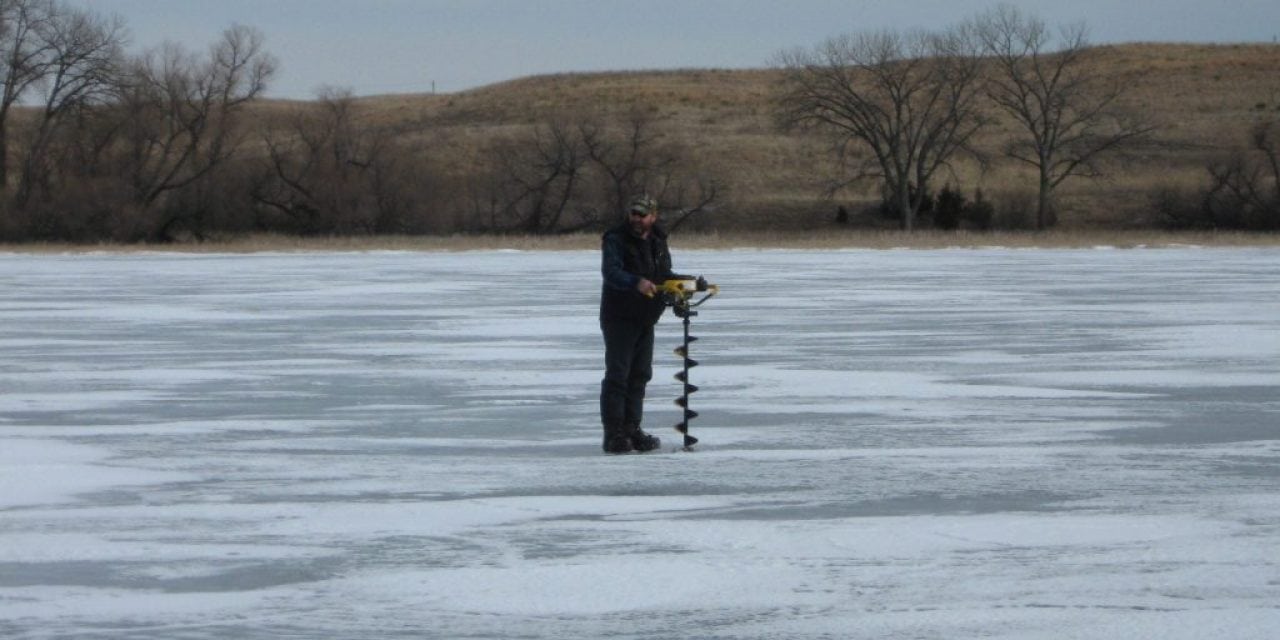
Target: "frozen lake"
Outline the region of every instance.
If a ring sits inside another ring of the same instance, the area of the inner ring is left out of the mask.
[[[722,287],[693,323],[698,451],[674,452],[679,325],[669,314],[660,326],[646,427],[665,439],[663,453],[602,456],[596,410],[603,355],[596,319],[600,272],[596,252],[354,253],[230,255],[0,255],[0,637],[156,639],[395,638],[1160,638],[1273,638],[1280,625],[1280,251],[1268,249],[835,251],[679,251],[676,270],[703,274]]]

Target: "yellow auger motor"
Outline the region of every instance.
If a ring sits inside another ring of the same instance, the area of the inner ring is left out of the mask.
[[[666,296],[670,306],[677,306],[680,301],[694,307],[700,305],[707,299],[718,293],[718,286],[710,284],[702,277],[679,277],[665,280],[659,288],[660,292]],[[689,304],[692,297],[701,292],[707,294],[697,301]],[[678,302],[672,298],[679,298]]]
[[[690,318],[698,314],[693,309],[718,293],[718,286],[709,283],[703,278],[679,277],[664,281],[659,288],[665,303],[673,308],[675,315],[683,319],[683,344],[675,349],[675,354],[683,360],[683,369],[675,374],[675,378],[683,384],[683,393],[674,403],[684,411],[681,422],[675,425],[675,429],[683,435],[683,448],[688,449],[699,441],[689,434],[689,421],[700,414],[689,408],[689,395],[697,391],[698,387],[689,382],[689,370],[699,363],[689,357],[689,345],[698,338],[690,336]],[[699,293],[705,294],[694,301]]]

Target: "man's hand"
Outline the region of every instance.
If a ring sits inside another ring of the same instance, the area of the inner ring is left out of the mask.
[[[653,297],[658,292],[658,288],[654,283],[647,279],[641,278],[637,285],[637,289],[639,292],[647,297]]]

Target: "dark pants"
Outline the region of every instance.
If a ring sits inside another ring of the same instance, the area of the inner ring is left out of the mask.
[[[654,343],[654,325],[642,322],[602,320],[601,326],[605,344],[606,373],[602,383],[600,402],[601,418],[606,438],[624,433],[628,428],[640,425],[643,415],[643,404],[646,386],[652,376],[652,359]]]

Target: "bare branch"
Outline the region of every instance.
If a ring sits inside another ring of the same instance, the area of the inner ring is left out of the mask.
[[[991,60],[996,72],[987,83],[987,94],[993,102],[1015,119],[1026,132],[1026,137],[1010,144],[1005,151],[1008,157],[1036,168],[1039,174],[1038,228],[1052,225],[1052,197],[1054,189],[1068,178],[1102,176],[1101,160],[1148,137],[1157,127],[1116,107],[1126,87],[1086,73],[1085,60],[1096,52],[1088,44],[1088,30],[1082,23],[1061,27],[1055,36],[1040,19],[1024,14],[1012,4],[1002,4],[976,18],[968,26]]]
[[[212,172],[234,154],[241,140],[236,120],[244,104],[260,94],[274,69],[274,60],[262,48],[262,35],[251,28],[236,25],[225,31],[221,40],[211,48],[207,58],[201,60],[181,46],[171,43],[145,54],[134,63],[129,84],[121,102],[130,123],[133,182],[138,203],[150,206],[166,193],[189,185]]]
[[[796,51],[780,53],[775,61],[786,71],[776,112],[781,125],[830,135],[836,155],[845,163],[855,149],[868,151],[874,159],[874,169],[864,164],[853,172],[853,179],[874,175],[883,180],[905,229],[913,229],[928,182],[958,153],[969,150],[972,136],[986,124],[977,99],[980,76],[977,57],[963,32],[953,31],[937,33],[880,31],[832,38],[809,52]]]

